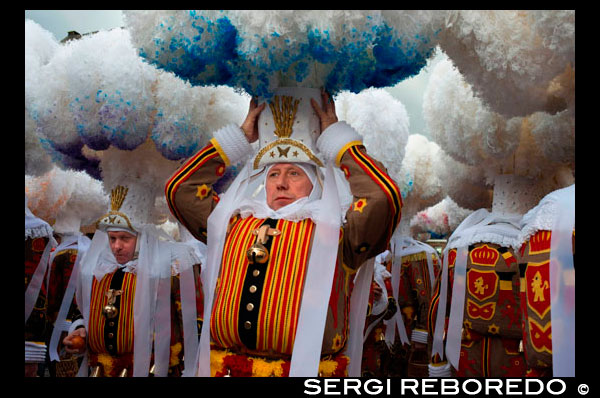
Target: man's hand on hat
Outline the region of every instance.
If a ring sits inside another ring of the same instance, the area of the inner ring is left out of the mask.
[[[265,109],[266,103],[263,103],[259,106],[256,98],[252,98],[250,102],[249,110],[246,118],[241,127],[249,143],[255,142],[258,138],[258,119],[261,112]]]
[[[322,109],[319,105],[315,100],[311,98],[311,104],[320,119],[321,131],[322,132],[328,127],[334,123],[338,122],[338,118],[336,114],[334,101],[330,97],[328,93],[323,89],[321,91],[322,105]]]

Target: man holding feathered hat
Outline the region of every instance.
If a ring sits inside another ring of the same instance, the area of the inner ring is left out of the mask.
[[[96,222],[97,229],[86,255],[82,260],[76,297],[82,316],[72,324],[68,335],[63,341],[68,352],[85,355],[78,376],[89,376],[114,377],[180,376],[195,373],[195,361],[183,361],[183,357],[193,358],[196,352],[203,305],[199,273],[199,260],[191,247],[162,236],[151,222],[151,208],[143,201],[149,201],[148,189],[138,182],[128,186],[119,185],[111,190],[111,209]],[[78,344],[79,337],[84,339],[84,344]]]
[[[323,90],[296,88],[277,88],[272,101],[260,105],[252,99],[248,114],[242,126],[229,125],[217,131],[210,143],[186,162],[167,182],[165,192],[171,212],[195,237],[208,244],[207,263],[202,276],[205,288],[205,313],[210,321],[204,323],[198,354],[198,376],[342,376],[348,374],[349,357],[344,354],[348,344],[350,319],[349,299],[356,270],[368,259],[383,251],[400,218],[401,198],[398,189],[381,164],[367,155],[360,136],[351,126],[337,119],[334,103]],[[218,196],[212,188],[229,166],[244,161],[245,166],[223,195]],[[253,153],[252,144],[258,142],[258,151]],[[359,333],[362,338],[363,318]]]
[[[324,91],[297,87],[276,89],[273,101],[259,105],[255,99],[242,126],[229,125],[217,131],[210,143],[185,163],[167,182],[165,192],[171,212],[198,239],[208,243],[207,265],[203,270],[203,283],[206,288],[205,312],[209,314],[203,328],[198,355],[198,376],[318,376],[348,375],[348,356],[343,354],[348,342],[350,313],[349,298],[355,273],[366,260],[385,250],[387,242],[400,218],[401,200],[398,189],[381,164],[367,155],[360,136],[353,128],[337,119],[334,103]],[[227,166],[246,160],[245,166],[224,194],[219,197],[212,189]],[[252,155],[252,143],[257,141],[260,149]],[[363,318],[360,333],[362,338]]]

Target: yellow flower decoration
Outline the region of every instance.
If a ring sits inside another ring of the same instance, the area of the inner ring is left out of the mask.
[[[322,360],[319,365],[319,374],[323,377],[329,377],[334,374],[335,371],[338,365],[336,361],[330,360]]]
[[[336,334],[333,340],[332,347],[332,349],[336,351],[340,349],[341,348],[343,344],[342,340],[342,336],[340,334]]]
[[[113,359],[111,355],[104,353],[98,353],[97,361],[101,364],[105,375],[109,375],[112,371],[113,367]]]
[[[500,329],[500,327],[494,324],[493,324],[488,327],[488,332],[491,334],[498,334]]]
[[[182,346],[180,342],[179,342],[174,345],[171,346],[171,348],[169,366],[170,367],[177,365],[180,363],[179,354],[182,350]]]
[[[353,205],[353,209],[362,213],[363,209],[367,206],[367,202],[366,198],[360,198],[362,199],[358,199]]]
[[[268,361],[257,358],[253,358],[252,365],[252,375],[255,377],[272,377],[270,376],[282,377],[283,373],[282,365],[284,364],[284,360]]]
[[[201,200],[207,197],[210,192],[211,192],[211,188],[209,187],[205,184],[203,184],[197,188],[197,191],[196,196]]]
[[[226,355],[230,354],[231,353],[225,350],[221,351],[222,350],[215,350],[211,349],[210,351],[211,373],[211,377],[215,377],[217,371],[222,371],[223,364],[223,360]]]

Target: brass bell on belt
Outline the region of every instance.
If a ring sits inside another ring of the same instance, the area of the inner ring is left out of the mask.
[[[257,236],[257,240],[246,252],[248,259],[251,264],[256,263],[262,264],[266,263],[269,259],[269,252],[263,244],[267,243],[269,236],[277,236],[281,234],[281,231],[277,229],[271,228],[267,225],[262,225],[261,227],[252,231],[253,235]]]
[[[118,309],[113,305],[105,305],[103,309],[103,314],[107,319],[111,319],[115,318],[118,314]]]
[[[269,258],[269,253],[265,246],[259,243],[255,243],[246,252],[248,259],[250,263],[256,263],[263,264],[267,262]]]
[[[118,314],[118,308],[114,305],[116,301],[117,296],[123,294],[123,290],[109,289],[106,293],[107,301],[107,305],[104,306],[102,312],[104,316],[108,319],[115,318]]]

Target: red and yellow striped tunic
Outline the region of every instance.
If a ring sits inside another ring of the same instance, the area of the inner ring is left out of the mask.
[[[217,347],[269,358],[289,358],[293,347],[306,269],[308,264],[315,227],[311,219],[296,221],[248,218],[232,218],[223,251],[221,267],[216,286],[210,327],[212,344]],[[323,338],[322,355],[330,355],[342,351],[347,341],[349,301],[354,273],[367,259],[384,251],[391,235],[400,220],[402,201],[398,187],[387,174],[383,165],[369,156],[360,142],[353,142],[344,147],[336,159],[336,164],[344,173],[354,196],[352,205],[346,214],[346,222],[340,230],[340,241]],[[217,141],[213,138],[208,145],[185,162],[166,183],[165,194],[170,211],[196,238],[207,243],[207,218],[218,202],[218,197],[213,188],[229,164]],[[250,232],[266,223],[281,231],[281,235],[270,237],[268,242],[269,260],[257,270],[247,261],[246,252],[258,238]]]
[[[93,278],[90,307],[90,317],[88,325],[88,336],[89,346],[92,352],[99,353],[107,353],[112,351],[119,355],[125,354],[133,352],[133,338],[134,334],[133,321],[133,309],[135,293],[136,279],[136,275],[125,271],[123,274],[123,280],[118,289],[123,291],[122,295],[117,298],[120,302],[118,306],[119,310],[115,319],[107,320],[102,311],[108,300],[106,293],[111,287],[111,283],[116,273],[112,273],[105,275],[100,282],[95,278]],[[111,333],[115,336],[107,342],[105,338],[105,331],[107,328],[112,330],[107,333]]]

